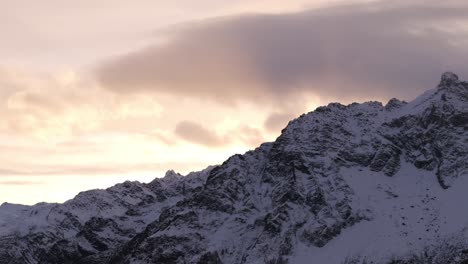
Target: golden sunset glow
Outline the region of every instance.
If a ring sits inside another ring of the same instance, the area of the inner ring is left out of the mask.
[[[62,202],[82,191],[94,188],[105,188],[126,180],[148,182],[172,169],[183,174],[222,162],[233,154],[245,152],[277,137],[290,120],[321,105],[336,101],[344,103],[369,100],[387,100],[395,94],[404,99],[411,99],[437,81],[425,78],[447,70],[454,70],[462,75],[468,71],[464,66],[468,58],[464,44],[468,43],[466,5],[460,1],[449,1],[457,10],[446,8],[435,17],[429,12],[418,12],[422,8],[442,8],[438,2],[370,1],[275,0],[233,1],[217,0],[185,1],[96,1],[86,0],[73,2],[53,0],[37,1],[8,0],[0,2],[0,31],[3,35],[0,51],[0,202],[31,204],[39,202]],[[343,27],[337,28],[337,19]]]

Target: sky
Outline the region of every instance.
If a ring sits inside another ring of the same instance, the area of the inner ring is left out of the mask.
[[[295,0],[212,0],[134,1],[122,0],[82,1],[56,0],[31,1],[21,0],[0,0],[0,194],[0,202],[31,204],[39,202],[62,202],[75,196],[78,192],[94,188],[105,188],[126,180],[148,182],[172,169],[183,174],[221,163],[231,155],[253,149],[263,142],[274,140],[290,120],[321,105],[336,102],[347,103],[374,100],[385,102],[394,97],[409,101],[425,90],[435,87],[442,72],[453,71],[462,77],[468,77],[468,2],[455,0],[441,1],[427,0],[423,1]]]

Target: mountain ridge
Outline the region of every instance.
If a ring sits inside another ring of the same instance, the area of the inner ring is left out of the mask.
[[[125,182],[107,189],[83,192],[63,204],[40,204],[30,207],[1,204],[0,209],[0,260],[6,263],[311,263],[342,263],[348,255],[359,254],[375,256],[377,263],[385,263],[389,253],[403,255],[405,250],[388,246],[389,241],[400,243],[413,250],[435,243],[443,236],[462,230],[468,226],[454,219],[453,212],[444,214],[453,196],[465,197],[459,189],[467,184],[468,158],[468,82],[460,81],[455,74],[447,72],[442,75],[440,84],[409,103],[393,98],[385,106],[379,102],[354,103],[346,106],[338,103],[331,103],[290,121],[278,138],[242,155],[234,155],[222,164],[183,176],[169,170],[164,177],[145,184],[134,182]],[[353,243],[353,232],[368,235],[367,239]],[[366,229],[373,230],[375,234],[367,234]],[[367,241],[377,241],[370,246]]]

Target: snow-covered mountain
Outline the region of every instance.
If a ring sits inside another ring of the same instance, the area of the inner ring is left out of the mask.
[[[62,204],[39,204],[32,206],[6,204],[0,205],[0,263],[222,263],[226,264],[261,263],[468,263],[468,82],[459,81],[454,73],[444,73],[438,86],[408,103],[395,99],[390,100],[385,106],[378,102],[356,103],[347,106],[336,103],[321,107],[290,122],[275,142],[267,143],[242,155],[234,155],[222,164],[183,176],[169,170],[165,177],[147,184],[126,182],[104,190],[87,191]]]

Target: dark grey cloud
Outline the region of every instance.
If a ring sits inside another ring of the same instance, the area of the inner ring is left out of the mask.
[[[97,77],[104,86],[118,92],[152,91],[178,95],[207,98],[225,102],[234,102],[238,100],[285,102],[285,96],[301,95],[307,93],[340,100],[346,99],[399,96],[408,99],[436,85],[440,73],[449,70],[458,72],[462,76],[468,76],[468,48],[468,32],[466,26],[468,22],[468,1],[389,1],[333,7],[290,14],[260,15],[248,15],[195,22],[173,30],[169,43],[162,45],[155,45],[110,60],[98,67]]]
[[[218,135],[214,132],[206,128],[199,124],[189,121],[180,121],[176,126],[174,133],[181,138],[188,141],[193,143],[210,147],[219,147],[228,144],[229,140]]]

